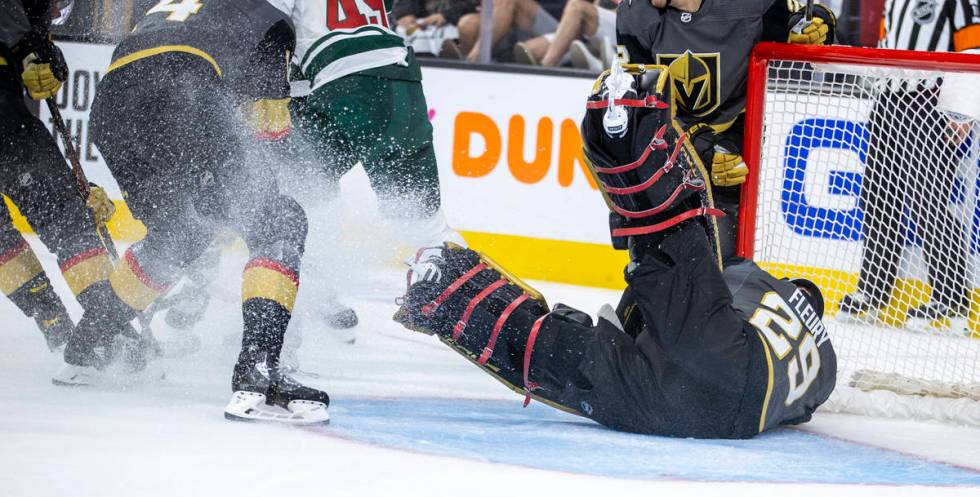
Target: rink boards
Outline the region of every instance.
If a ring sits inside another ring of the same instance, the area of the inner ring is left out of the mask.
[[[473,246],[486,251],[521,277],[611,288],[623,288],[622,272],[627,256],[609,248],[608,212],[584,164],[578,127],[593,80],[586,77],[424,66],[424,82],[440,171],[444,208],[451,224],[463,232]],[[864,151],[852,145],[858,140],[823,140],[821,136],[806,136],[805,147],[798,141],[799,130],[821,130],[832,135],[864,126],[852,116],[830,116],[837,119],[835,126],[807,127],[806,121],[781,123],[768,131],[767,142],[794,144],[794,158],[784,153],[767,154],[761,184],[770,191],[759,205],[758,224],[768,230],[756,237],[772,250],[761,259],[785,268],[803,269],[847,282],[855,280],[861,247],[860,224],[854,222]],[[115,199],[121,197],[89,135],[87,120],[97,83],[111,59],[112,46],[69,43],[60,43],[73,71],[57,100],[73,134],[78,137],[83,165],[92,181],[108,187]],[[964,169],[958,201],[969,211],[978,212],[976,167]],[[122,241],[132,241],[143,235],[142,227],[122,207],[110,226]],[[806,157],[820,157],[819,164],[832,164],[829,170],[804,171],[803,178],[782,178],[791,164],[797,176]],[[803,217],[785,212],[779,199],[804,200],[813,216]],[[980,251],[976,231],[980,216],[966,216],[972,258]],[[840,219],[851,219],[843,230],[822,231],[813,225],[827,219],[840,224]],[[919,284],[921,268],[908,266],[903,273],[913,286]],[[807,247],[808,254],[821,254],[818,261],[799,252],[798,247]],[[832,302],[845,289],[833,290]],[[911,239],[908,250],[919,250]],[[45,109],[41,119],[49,121]]]

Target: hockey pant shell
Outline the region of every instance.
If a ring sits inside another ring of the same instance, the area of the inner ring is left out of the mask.
[[[530,380],[558,389],[550,397],[604,425],[619,430],[660,435],[705,438],[746,438],[756,434],[766,382],[766,366],[755,364],[756,354],[746,337],[745,324],[731,306],[732,298],[717,266],[702,226],[692,224],[662,244],[671,262],[649,254],[627,273],[628,288],[618,317],[627,327],[639,330],[635,338],[602,318],[594,328],[559,320],[557,326],[544,326],[532,352]]]
[[[936,107],[938,87],[911,91],[886,90],[875,102],[869,121],[869,144],[861,195],[864,212],[863,232],[865,239],[858,289],[868,296],[875,308],[885,306],[894,287],[907,236],[905,220],[907,211],[915,225],[915,234],[921,241],[934,301],[957,310],[967,304],[965,230],[953,212],[950,204],[953,198],[958,161],[946,134],[946,118]]]
[[[305,212],[294,200],[280,194],[268,164],[247,150],[252,143],[240,121],[230,116],[236,107],[222,94],[223,87],[207,66],[197,72],[188,64],[158,64],[153,56],[109,74],[101,84],[92,111],[93,134],[132,211],[147,226],[147,236],[128,250],[124,260],[132,267],[129,275],[117,270],[113,275],[113,286],[131,308],[144,309],[182,275],[183,271],[203,254],[221,227],[229,226],[243,236],[251,255],[243,276],[243,297],[270,300],[291,312],[294,301],[307,228]]]
[[[433,144],[432,126],[428,119],[428,110],[421,82],[372,76],[356,73],[325,84],[307,97],[293,100],[292,111],[298,134],[312,145],[316,155],[318,167],[325,167],[327,174],[338,180],[359,162],[363,165],[373,189],[378,193],[383,215],[393,218],[428,218],[439,209],[441,202],[437,164]]]
[[[0,124],[0,192],[11,200],[25,217],[43,244],[56,256],[62,272],[71,289],[84,307],[94,305],[85,295],[88,289],[105,281],[111,268],[111,263],[98,235],[92,215],[81,196],[75,179],[53,136],[40,120],[32,115],[26,107],[19,85],[15,89],[9,85],[8,75],[0,74],[0,111],[5,115]],[[0,253],[6,253],[23,243],[23,238],[12,226],[6,214],[0,217]]]

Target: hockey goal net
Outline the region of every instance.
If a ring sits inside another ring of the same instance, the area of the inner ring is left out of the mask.
[[[750,169],[739,215],[739,253],[780,276],[809,278],[823,289],[826,302],[825,321],[839,358],[838,388],[825,409],[890,417],[938,419],[980,426],[980,217],[978,164],[980,125],[956,125],[935,107],[946,73],[980,72],[980,56],[841,47],[811,47],[764,43],[755,48],[750,64],[744,157]]]

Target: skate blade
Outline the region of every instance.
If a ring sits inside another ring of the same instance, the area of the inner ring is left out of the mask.
[[[328,425],[330,420],[325,404],[319,402],[296,400],[290,402],[287,409],[266,404],[266,395],[255,392],[236,391],[224,412],[225,418],[229,420],[243,422],[259,422],[280,423],[294,425]]]
[[[918,318],[909,318],[905,324],[905,329],[917,334],[940,335],[969,336],[970,332],[969,326],[966,318],[958,317],[947,317],[933,320]]]
[[[59,386],[78,387],[110,387],[127,388],[149,383],[153,383],[165,380],[166,376],[165,370],[158,364],[151,365],[141,371],[133,372],[127,371],[117,365],[110,365],[107,369],[101,370],[94,367],[88,367],[65,364],[52,378],[52,384]]]
[[[103,374],[97,369],[93,367],[87,367],[68,364],[64,364],[60,370],[52,377],[52,383],[59,386],[80,387],[101,383]]]

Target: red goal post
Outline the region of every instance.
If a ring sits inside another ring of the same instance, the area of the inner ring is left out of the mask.
[[[751,54],[748,71],[748,81],[746,101],[743,158],[749,169],[749,175],[742,189],[739,215],[738,252],[740,257],[752,258],[754,248],[755,218],[757,208],[759,168],[762,146],[763,134],[757,131],[763,128],[769,64],[772,60],[779,60],[814,63],[870,65],[905,69],[921,69],[924,64],[941,71],[958,71],[973,72],[980,71],[980,55],[948,52],[926,52],[843,46],[817,46],[764,42],[756,45]]]
[[[827,409],[891,417],[936,418],[980,426],[980,125],[974,123],[972,136],[937,147],[950,123],[934,106],[947,73],[980,73],[980,55],[922,52],[838,46],[810,46],[760,42],[749,59],[743,157],[749,169],[739,208],[738,255],[755,261],[778,276],[805,276],[822,287],[828,303],[825,321],[839,357],[838,389]],[[893,196],[885,213],[892,229],[891,265],[871,261],[869,273],[891,274],[892,288],[884,292],[873,312],[855,314],[838,311],[842,297],[857,289],[868,222],[862,191],[868,185],[865,170],[874,147],[876,169],[896,168],[885,188],[881,179],[875,179],[876,191]],[[938,296],[949,275],[958,275],[965,305],[950,320],[929,322],[924,328],[912,328],[911,312]],[[962,264],[935,268],[936,250],[929,251],[922,242],[923,226],[948,208],[952,235],[941,239],[939,253],[965,253]],[[909,150],[941,148],[927,160],[915,159]]]

